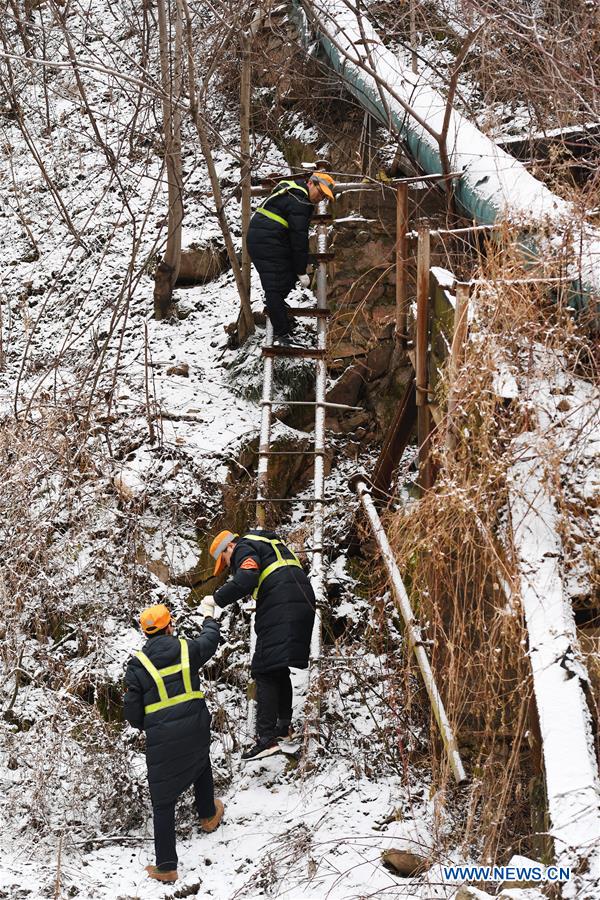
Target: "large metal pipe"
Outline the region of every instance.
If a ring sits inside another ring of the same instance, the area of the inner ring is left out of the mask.
[[[417,623],[396,562],[367,485],[361,478],[355,478],[352,483],[367,515],[374,535],[379,546],[397,604],[405,623],[407,639],[419,666],[444,745],[450,766],[457,783],[464,783],[467,779],[453,731],[450,724],[423,645],[420,627]]]
[[[337,181],[333,189],[334,194],[362,191],[380,191],[394,189],[402,185],[416,185],[420,183],[431,183],[460,177],[461,172],[454,172],[447,175],[439,174],[421,175],[395,179],[386,182],[382,181],[355,181],[349,182]],[[279,177],[270,177],[268,183],[251,186],[251,196],[267,196],[273,191],[273,183],[279,179],[290,178],[290,174],[282,173]]]
[[[560,240],[545,240],[549,221],[553,223],[554,235],[573,246],[573,270],[568,303],[578,309],[593,304],[592,310],[599,315],[597,296],[600,289],[600,260],[597,253],[600,230],[590,222],[582,223],[578,209],[557,195],[527,171],[526,167],[503,150],[458,112],[451,109],[445,146],[451,169],[459,174],[454,180],[454,193],[463,210],[480,225],[512,219],[519,227],[525,262],[530,261],[532,254],[543,259]],[[386,47],[367,16],[345,0],[292,0],[292,13],[299,28],[300,40],[308,54],[322,51],[349,91],[378,122],[403,139],[411,156],[425,172],[435,175],[444,171],[438,137],[442,133],[447,113],[447,99],[431,85],[423,74],[415,75],[399,61],[398,54]],[[535,226],[535,234],[524,234],[521,230],[525,221]]]

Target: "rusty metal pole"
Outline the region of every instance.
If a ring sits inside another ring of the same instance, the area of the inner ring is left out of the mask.
[[[469,284],[457,283],[455,289],[455,308],[453,333],[448,372],[448,391],[446,443],[449,450],[454,450],[457,442],[454,421],[458,398],[456,386],[456,379],[464,354],[464,346],[467,338],[468,324],[468,312],[470,291]]]
[[[366,483],[359,476],[353,479],[353,486],[361,501],[380,549],[382,556],[392,587],[395,599],[405,624],[408,643],[415,654],[441,735],[451,769],[458,784],[463,784],[467,779],[455,736],[449,721],[424,647],[420,628],[414,614],[393,553]]]
[[[396,190],[396,321],[395,338],[402,348],[406,347],[408,335],[407,330],[407,245],[406,234],[408,230],[408,185],[400,184]]]
[[[431,426],[431,416],[428,404],[428,375],[429,301],[430,233],[426,222],[420,222],[418,229],[417,270],[417,314],[415,347],[416,367],[416,390],[417,424],[419,451],[419,484],[423,490],[431,487],[431,471],[429,461],[429,441]]]

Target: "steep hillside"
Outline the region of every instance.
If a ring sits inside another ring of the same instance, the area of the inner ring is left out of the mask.
[[[216,586],[206,544],[220,528],[253,524],[262,367],[262,291],[253,272],[252,293],[257,332],[239,349],[231,338],[239,312],[237,286],[226,259],[206,162],[189,111],[189,90],[182,91],[183,245],[219,260],[205,282],[175,288],[175,316],[159,321],[152,315],[156,268],[166,248],[169,214],[156,8],[153,3],[10,3],[0,27],[1,227],[0,268],[0,409],[1,597],[0,758],[2,762],[0,898],[114,900],[203,896],[224,900],[273,896],[295,900],[345,900],[368,897],[451,898],[459,888],[444,876],[443,865],[488,859],[504,863],[521,851],[542,859],[547,825],[529,818],[525,718],[531,694],[521,619],[515,607],[493,620],[490,641],[504,648],[486,721],[462,691],[465,647],[447,657],[448,623],[435,612],[466,541],[479,577],[499,546],[478,539],[470,513],[502,518],[508,445],[540,396],[547,414],[541,428],[569,436],[550,443],[547,478],[561,480],[567,594],[595,616],[598,563],[590,547],[599,534],[592,448],[597,448],[595,370],[589,343],[572,319],[531,314],[535,295],[503,317],[503,297],[482,292],[479,336],[463,378],[466,399],[457,459],[447,461],[443,442],[435,446],[440,479],[426,501],[415,502],[415,440],[397,470],[386,523],[439,670],[442,688],[456,702],[452,712],[472,781],[467,789],[455,788],[379,557],[347,479],[358,470],[370,472],[412,365],[395,338],[395,207],[382,190],[375,200],[340,200],[332,243],[337,256],[329,268],[332,309],[329,399],[360,408],[328,416],[327,517],[328,590],[320,677],[321,719],[313,724],[311,750],[243,766],[250,627],[249,603],[237,604],[223,617],[222,643],[204,674],[207,701],[213,716],[212,758],[218,795],[226,802],[225,824],[211,836],[200,833],[189,793],[177,807],[180,882],[172,888],[148,882],[143,868],[152,858],[152,822],[142,736],[122,721],[123,674],[130,652],[143,644],[137,620],[143,606],[164,601],[173,611],[179,634],[190,637],[199,628],[198,601]],[[285,10],[273,9],[253,48],[253,178],[324,158],[346,179],[400,171],[396,142],[364,120],[363,112],[322,64],[305,59]],[[190,14],[201,110],[236,252],[242,245],[239,187],[238,33],[253,9],[192,4]],[[311,540],[311,466],[308,452],[293,466],[284,455],[273,471],[273,484],[290,503],[271,510],[274,524],[300,549]],[[290,404],[274,423],[276,447],[309,446],[312,423]],[[314,396],[311,365],[298,360],[278,369],[278,393],[290,401]],[[519,383],[523,399],[498,413],[493,396],[492,345]],[[446,218],[443,194],[421,184],[411,200],[411,215]],[[411,851],[426,859],[427,871],[403,878],[381,855],[391,849]],[[442,247],[433,260],[469,267],[478,254],[471,248]],[[488,626],[489,572],[475,586],[478,625]],[[306,677],[296,672],[296,725],[302,734]],[[490,785],[505,765],[516,775],[497,803]],[[469,673],[472,688],[487,666],[487,635]],[[553,372],[542,372],[543,352],[531,364],[534,338],[552,352]],[[451,566],[434,556],[448,538]],[[515,416],[505,433],[494,432],[502,415]],[[297,290],[294,303],[313,304],[313,294]],[[472,274],[490,277],[495,257],[490,262]],[[516,701],[503,716],[504,689]],[[512,900],[540,896],[515,889]],[[305,341],[315,338],[312,325],[302,327]],[[508,732],[519,717],[518,742]],[[506,820],[496,828],[494,804]]]

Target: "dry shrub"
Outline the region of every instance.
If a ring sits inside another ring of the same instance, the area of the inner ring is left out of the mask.
[[[30,706],[37,703],[44,708],[45,715],[30,724],[27,730],[13,731],[3,723],[3,743],[9,769],[15,772],[15,788],[6,792],[4,808],[14,822],[20,822],[23,831],[41,831],[45,833],[63,833],[76,838],[94,838],[103,833],[120,833],[140,824],[145,819],[145,797],[141,784],[145,767],[143,754],[125,745],[121,731],[107,725],[94,707],[68,694],[37,689],[28,696]]]
[[[102,597],[104,616],[123,612],[123,590],[137,588],[135,560],[137,515],[128,511],[120,512],[110,478],[111,465],[99,439],[92,437],[89,425],[83,423],[65,395],[56,403],[39,404],[32,410],[32,422],[19,422],[7,417],[0,427],[0,501],[3,511],[0,534],[4,563],[2,579],[8,603],[4,608],[5,628],[42,641],[49,637],[59,641],[71,627],[96,618],[95,603]],[[124,582],[119,590],[104,584],[112,574]],[[115,557],[114,543],[118,538],[121,553]]]
[[[533,833],[546,830],[536,797],[541,777],[526,632],[520,607],[518,570],[512,556],[508,515],[506,474],[515,460],[513,439],[522,432],[538,430],[536,389],[540,382],[539,359],[550,359],[549,393],[559,393],[559,374],[594,379],[593,346],[585,314],[578,317],[567,307],[568,293],[533,278],[553,278],[567,270],[568,251],[525,266],[522,253],[509,229],[486,248],[471,299],[475,314],[470,337],[454,387],[459,403],[452,423],[454,442],[447,446],[448,421],[443,420],[433,439],[433,456],[437,474],[434,486],[421,500],[388,515],[386,526],[431,654],[433,668],[471,779],[463,826],[464,842],[482,857],[495,861],[506,860],[511,852],[543,853],[545,849]],[[564,446],[550,442],[543,463],[558,507],[568,514],[561,477]],[[437,730],[432,723],[432,755],[437,767],[436,777],[443,789],[452,781]],[[498,368],[511,373],[520,385],[517,399],[507,400],[498,395]],[[442,403],[448,391],[447,372],[440,389]]]
[[[121,670],[115,661],[114,634],[127,628],[140,593],[140,574],[135,562],[136,515],[119,510],[101,447],[65,396],[60,403],[35,404],[28,422],[5,418],[0,429],[0,502],[3,512],[0,533],[3,561],[1,577],[0,662],[4,675],[0,688],[0,751],[6,755],[10,769],[18,770],[14,785],[6,790],[4,809],[19,815],[24,828],[91,833],[139,822],[142,808],[127,737],[114,722],[122,717]]]
[[[406,570],[413,605],[417,609],[431,647],[432,666],[439,677],[446,707],[457,732],[468,771],[474,776],[470,815],[465,834],[466,843],[479,835],[486,835],[482,852],[494,860],[500,845],[513,842],[514,834],[522,832],[523,797],[529,772],[521,770],[521,754],[527,750],[525,736],[531,689],[523,626],[517,609],[508,601],[503,589],[506,564],[500,555],[494,537],[502,493],[490,504],[491,484],[484,478],[460,489],[449,479],[443,487],[440,483],[433,492],[405,516],[394,516],[393,533],[394,548]],[[450,775],[432,726],[436,777],[445,787]]]

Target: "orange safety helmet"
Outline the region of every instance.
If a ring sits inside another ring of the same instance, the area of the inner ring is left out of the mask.
[[[167,627],[171,620],[171,616],[170,612],[166,606],[162,604],[157,604],[143,610],[140,616],[140,625],[145,633],[150,635]]]
[[[214,571],[215,576],[221,573],[226,567],[226,563],[222,555],[228,544],[239,535],[228,530],[223,530],[216,535],[211,544],[209,550],[210,554],[216,561]]]
[[[334,179],[328,174],[324,172],[316,171],[310,175],[309,180],[318,185],[321,191],[331,200],[335,199],[332,189],[335,185]]]

